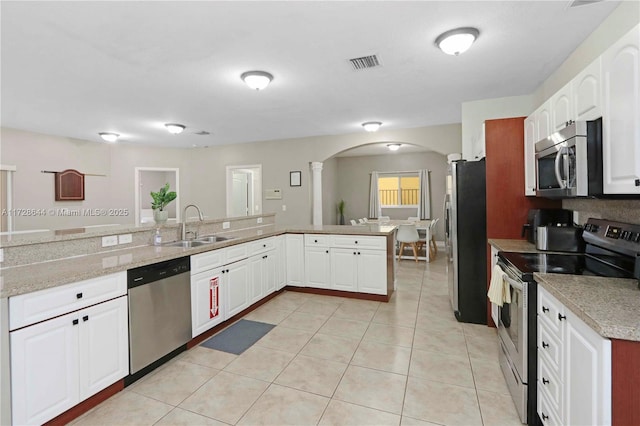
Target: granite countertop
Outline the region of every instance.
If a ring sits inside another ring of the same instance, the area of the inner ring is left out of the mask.
[[[531,243],[526,240],[510,239],[488,239],[488,243],[496,248],[500,251],[509,252],[533,253],[542,252],[539,250],[537,250],[535,245]]]
[[[266,225],[264,226],[216,234],[222,236],[230,236],[234,239],[187,249],[178,247],[160,246],[141,246],[51,261],[0,269],[0,298],[4,298],[41,290],[151,264],[213,250],[285,233],[316,233],[327,234],[388,236],[394,232],[395,226],[380,225],[350,226],[327,225],[323,226],[288,226]]]
[[[608,338],[635,341],[640,341],[640,293],[637,280],[631,279],[612,278],[559,274],[536,274],[534,276],[537,283],[542,286],[589,326],[602,336]]]

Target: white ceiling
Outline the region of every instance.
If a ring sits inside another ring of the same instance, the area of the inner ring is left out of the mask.
[[[389,141],[384,142],[372,143],[358,146],[341,152],[335,155],[335,157],[345,157],[366,156],[377,155],[400,154],[404,154],[425,152],[429,152],[430,150],[423,146],[416,145],[405,143],[400,143],[401,145],[397,151],[390,151],[386,145],[400,142]]]
[[[381,120],[386,129],[405,128],[461,122],[461,102],[532,93],[617,6],[617,1],[571,7],[564,1],[294,2],[108,2],[1,2],[1,122],[2,126],[99,142],[98,131],[119,132],[126,143],[184,147],[360,132],[362,121]],[[434,40],[443,31],[462,26],[474,26],[480,30],[480,37],[470,51],[458,57],[445,55],[434,46]],[[238,76],[251,69],[265,70],[276,76],[270,86],[260,93],[248,89]],[[354,72],[348,59],[377,53],[383,66]],[[188,126],[183,135],[171,135],[161,126],[170,121]],[[193,134],[201,129],[212,133],[206,137]]]

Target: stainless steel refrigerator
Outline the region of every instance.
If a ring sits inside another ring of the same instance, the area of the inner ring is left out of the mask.
[[[486,167],[484,159],[479,161],[454,161],[449,166],[444,210],[445,224],[445,238],[450,300],[456,319],[461,322],[487,324],[487,300],[486,257],[487,247],[486,224]]]

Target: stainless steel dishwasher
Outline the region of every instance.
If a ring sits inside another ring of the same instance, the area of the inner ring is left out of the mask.
[[[132,375],[186,344],[191,338],[190,264],[189,256],[128,270],[129,333],[130,353],[130,374]]]

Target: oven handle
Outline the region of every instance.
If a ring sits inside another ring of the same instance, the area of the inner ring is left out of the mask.
[[[524,291],[523,284],[520,282],[513,279],[508,276],[506,276],[504,277],[511,286],[518,290],[523,291]]]
[[[565,151],[566,147],[561,147],[556,155],[555,160],[555,172],[556,178],[560,187],[560,189],[566,189],[567,185],[566,181],[561,178],[560,168],[560,164],[563,153]]]

